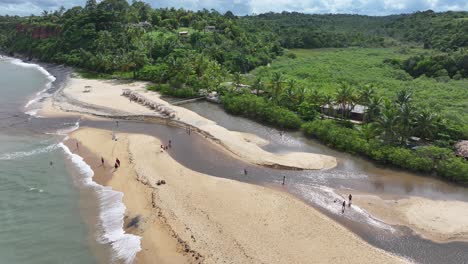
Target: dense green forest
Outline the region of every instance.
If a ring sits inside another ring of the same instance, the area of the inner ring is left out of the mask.
[[[452,148],[456,141],[468,138],[468,12],[435,13],[431,11],[419,12],[413,14],[376,17],[356,15],[313,15],[286,12],[237,17],[231,12],[222,14],[214,10],[192,11],[172,8],[154,9],[144,2],[134,1],[130,4],[124,0],[88,0],[85,6],[43,12],[41,16],[18,17],[0,16],[0,51],[73,66],[84,76],[106,78],[128,78],[153,81],[151,88],[165,94],[180,97],[195,97],[202,90],[215,91],[222,96],[222,103],[227,112],[253,119],[281,129],[301,129],[305,135],[316,138],[334,148],[362,155],[379,163],[427,173],[434,173],[454,181],[468,183],[468,162],[455,156]],[[362,123],[350,122],[351,113],[358,104],[365,107]],[[325,109],[323,105],[333,105],[341,109],[338,116]]]

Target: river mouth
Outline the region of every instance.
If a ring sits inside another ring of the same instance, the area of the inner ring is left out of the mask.
[[[333,201],[344,198],[336,191],[363,192],[377,195],[410,196],[420,196],[435,199],[449,199],[467,201],[468,194],[465,189],[436,179],[376,166],[365,160],[335,151],[313,141],[304,138],[298,133],[285,132],[281,135],[278,131],[245,119],[227,115],[219,106],[206,103],[185,104],[189,109],[230,129],[255,134],[271,141],[264,148],[269,151],[279,153],[289,151],[299,151],[325,154],[338,157],[339,165],[335,169],[314,171],[296,171],[273,169],[245,163],[227,154],[217,146],[210,143],[204,136],[194,133],[188,135],[184,129],[158,124],[124,120],[120,120],[117,128],[114,121],[103,121],[81,120],[79,126],[104,129],[119,132],[146,134],[157,137],[164,142],[172,141],[172,147],[169,151],[170,155],[181,164],[193,170],[214,176],[281,189],[290,193],[326,214],[364,239],[374,246],[421,263],[463,263],[468,258],[467,243],[455,242],[440,244],[413,235],[408,228],[389,226],[353,206],[346,214],[342,215],[338,204]],[[36,129],[45,132],[76,122],[79,118],[33,118],[30,122]],[[286,176],[287,182],[286,186],[281,185],[283,176]],[[245,168],[249,173],[244,173]]]
[[[342,198],[335,190],[349,190],[353,193],[358,189],[369,193],[395,195],[400,196],[420,194],[426,197],[449,197],[462,200],[466,200],[466,190],[431,178],[427,188],[426,183],[420,184],[422,176],[409,175],[417,179],[409,182],[413,185],[410,189],[407,182],[400,182],[400,171],[393,180],[389,174],[379,176],[367,175],[365,171],[347,171],[341,167],[329,170],[311,171],[296,171],[267,168],[246,163],[227,154],[219,147],[211,143],[202,135],[195,133],[188,135],[184,129],[160,124],[136,121],[120,120],[117,128],[115,121],[104,121],[82,120],[79,126],[103,129],[119,132],[153,135],[165,142],[172,141],[172,148],[167,151],[176,161],[193,170],[217,177],[221,177],[283,190],[288,192],[321,211],[358,235],[374,246],[420,263],[464,263],[468,258],[467,243],[460,242],[438,243],[427,240],[415,235],[407,227],[390,226],[376,219],[354,206],[347,210],[345,214],[341,214],[341,207],[333,201]],[[65,122],[72,123],[77,120],[58,118],[50,118],[34,121],[40,123],[43,129],[59,126]],[[286,176],[287,185],[281,185],[283,176]],[[244,168],[248,173],[244,175]],[[381,169],[389,172],[389,169]]]

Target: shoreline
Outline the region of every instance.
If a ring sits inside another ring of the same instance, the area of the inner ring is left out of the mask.
[[[414,233],[424,238],[437,243],[464,242],[468,242],[468,205],[466,202],[456,201],[432,200],[427,198],[413,196],[405,198],[387,197],[380,197],[376,195],[362,194],[355,194],[353,197],[353,203],[357,205],[383,221],[391,225],[397,225],[409,227]]]
[[[313,170],[320,169],[329,169],[336,166],[337,162],[334,157],[318,154],[298,152],[293,152],[282,154],[275,154],[264,150],[259,146],[266,144],[253,135],[247,135],[225,129],[214,122],[182,107],[174,106],[160,98],[159,94],[145,90],[146,82],[136,82],[130,83],[113,80],[92,80],[77,78],[71,78],[66,88],[59,91],[55,97],[53,104],[62,111],[83,113],[101,117],[108,117],[130,119],[151,119],[158,122],[163,122],[180,126],[189,126],[196,129],[220,145],[233,155],[250,163],[268,167],[288,169],[309,169]],[[140,104],[131,101],[121,95],[124,89],[130,89],[141,94],[158,103],[176,112],[177,119],[162,118],[160,114]],[[42,116],[55,111],[47,106],[45,111],[41,111]],[[90,87],[88,92],[84,91],[85,87]]]
[[[69,96],[61,99],[61,102],[57,105],[56,102],[50,100],[45,104],[44,111],[49,115],[63,116],[61,114],[72,115],[77,115],[86,116],[86,118],[95,119],[120,118],[125,119],[163,123],[180,127],[184,127],[183,120],[169,120],[159,117],[153,113],[150,115],[140,115],[134,116],[127,112],[121,116],[116,114],[112,109],[105,106],[101,107],[97,105],[92,105],[92,111],[87,111],[87,103],[78,107],[74,108],[72,103],[71,105]],[[247,158],[237,154],[228,147],[230,146],[223,145],[221,141],[204,130],[197,128],[195,130],[206,137],[208,140],[217,145],[227,153],[235,157],[235,158],[250,162]],[[252,134],[244,133],[246,135],[239,133],[236,138],[242,138],[241,142],[254,144],[257,148],[268,142]],[[144,113],[152,112],[143,106],[132,103]],[[387,220],[384,218],[379,216],[379,212],[366,209],[363,205],[362,207],[380,219]],[[291,169],[291,167],[284,167],[263,163],[262,166],[271,167],[276,167]],[[204,120],[198,120],[197,125],[200,125],[200,121],[202,126],[207,125]],[[114,91],[120,99],[120,91],[117,87]],[[103,110],[111,111],[111,113],[98,113]],[[406,223],[399,223],[400,225],[404,225],[413,228],[412,226]],[[115,84],[111,83],[110,86],[118,85],[122,85],[122,83],[118,82]],[[430,236],[425,236],[423,233],[422,237],[426,238],[430,238]],[[62,93],[63,89],[56,93],[58,94]],[[125,105],[122,109],[128,110]],[[465,241],[461,240],[455,239],[455,241]],[[434,242],[441,242],[435,239]],[[56,110],[58,106],[61,110]],[[155,99],[160,100],[159,96]],[[232,137],[234,133],[228,136]],[[102,81],[95,81],[99,83]],[[451,241],[452,237],[448,239]],[[72,106],[72,108],[67,108]]]
[[[402,260],[382,250],[372,247],[348,230],[309,206],[288,194],[263,187],[225,179],[216,178],[189,170],[176,162],[166,153],[159,153],[160,140],[149,136],[132,134],[117,134],[118,142],[111,141],[110,131],[86,128],[82,128],[70,134],[71,140],[79,140],[86,149],[99,141],[99,149],[89,148],[96,157],[103,155],[118,154],[122,164],[128,164],[118,169],[107,183],[114,189],[121,191],[125,194],[123,200],[129,211],[125,213],[130,217],[137,211],[142,213],[141,228],[136,233],[143,234],[142,243],[143,250],[137,255],[137,263],[152,263],[146,261],[155,257],[147,258],[151,252],[161,250],[146,250],[149,244],[154,249],[154,240],[161,240],[161,234],[154,237],[154,229],[161,227],[169,232],[169,236],[163,236],[162,240],[170,240],[177,245],[175,252],[184,261],[178,262],[164,262],[164,253],[161,263],[203,263],[217,263],[217,260],[228,259],[236,263],[255,263],[259,262],[276,263],[296,262],[302,259],[309,259],[313,256],[312,249],[297,252],[297,247],[302,247],[300,240],[312,248],[317,247],[328,252],[328,256],[322,256],[323,260],[314,262],[326,262],[332,259],[339,262],[356,263],[371,263],[378,258],[384,263],[398,263]],[[356,257],[352,262],[348,262],[347,251],[337,251],[330,245],[340,243],[345,248],[350,247],[361,252],[363,256]],[[285,205],[274,205],[272,209],[255,203],[264,203],[264,199]],[[244,193],[248,201],[241,202],[237,201],[239,192]],[[288,230],[287,236],[270,232],[274,230]],[[278,252],[283,251],[281,256],[267,256],[278,247]],[[156,179],[165,178],[167,184],[160,186],[156,184]],[[163,218],[166,226],[154,220]],[[262,217],[272,214],[276,216],[271,219]],[[146,198],[146,205],[142,205],[142,198]],[[317,229],[317,224],[328,231]],[[253,236],[250,232],[257,233],[261,237]],[[317,238],[321,241],[311,244],[311,240],[316,241]],[[147,212],[149,203],[153,209]],[[183,197],[190,196],[189,202]],[[246,206],[255,208],[242,209]],[[260,194],[262,199],[258,200]]]

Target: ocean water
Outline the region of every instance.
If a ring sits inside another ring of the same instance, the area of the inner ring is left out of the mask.
[[[42,263],[46,264],[57,263],[96,263],[100,262],[92,242],[95,236],[87,223],[86,208],[92,208],[91,204],[80,198],[80,189],[70,172],[72,165],[59,144],[64,136],[48,134],[33,125],[34,115],[42,98],[49,96],[52,82],[55,78],[36,65],[25,64],[18,60],[0,59],[0,252],[0,263]]]

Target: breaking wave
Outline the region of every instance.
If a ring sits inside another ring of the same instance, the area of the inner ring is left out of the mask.
[[[110,244],[114,253],[114,261],[122,260],[127,264],[133,263],[137,253],[141,250],[141,237],[134,235],[125,233],[123,229],[124,223],[124,215],[126,208],[122,201],[123,193],[115,191],[110,187],[100,185],[93,181],[94,172],[88,164],[78,155],[72,153],[69,148],[62,143],[58,143],[59,147],[61,147],[78,169],[83,178],[83,182],[95,190],[98,197],[100,209],[100,215],[99,215],[102,233],[98,239],[99,242],[106,244]]]

